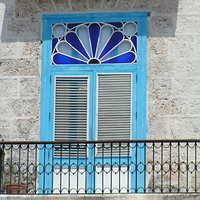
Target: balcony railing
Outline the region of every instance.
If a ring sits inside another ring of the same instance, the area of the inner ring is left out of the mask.
[[[0,188],[1,194],[62,194],[68,194],[81,193],[85,194],[104,193],[196,193],[200,192],[200,140],[139,140],[135,141],[83,141],[67,142],[63,141],[51,142],[0,142]]]

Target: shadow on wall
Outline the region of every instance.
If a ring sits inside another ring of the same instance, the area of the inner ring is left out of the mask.
[[[24,42],[39,41],[41,38],[41,15],[44,13],[57,14],[61,13],[84,12],[115,12],[122,11],[126,12],[131,11],[146,11],[152,13],[149,17],[149,37],[173,37],[175,33],[179,0],[83,0],[16,0],[0,0],[0,34],[2,42]]]

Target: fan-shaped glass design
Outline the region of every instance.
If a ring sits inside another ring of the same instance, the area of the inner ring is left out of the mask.
[[[52,64],[55,65],[80,64],[103,64],[126,63],[137,63],[137,22],[99,22],[97,23],[61,23],[52,25]]]

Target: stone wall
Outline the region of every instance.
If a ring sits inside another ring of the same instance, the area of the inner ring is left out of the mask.
[[[152,14],[148,19],[149,23],[148,52],[148,126],[148,138],[154,139],[177,138],[200,138],[200,46],[200,0],[100,0],[0,0],[0,105],[0,140],[39,140],[39,113],[40,91],[40,64],[41,14],[46,13],[100,12],[111,11],[148,11]]]
[[[194,200],[199,200],[200,196],[199,194],[179,194],[181,195],[175,194],[147,194],[130,194],[126,195],[122,194],[118,195],[113,194],[109,195],[103,195],[97,194],[99,195],[44,195],[34,195],[36,196],[28,195],[2,195],[0,196],[0,200],[33,200],[31,199],[38,200],[55,200],[53,199],[60,200],[84,200],[82,199],[89,200],[133,200],[131,199],[140,200],[147,200],[151,199],[156,200],[183,200],[187,199]]]

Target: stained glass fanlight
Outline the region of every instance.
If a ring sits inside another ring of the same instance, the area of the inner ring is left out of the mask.
[[[113,22],[111,23],[61,23],[52,25],[52,64],[55,65],[80,64],[103,64],[126,63],[137,63],[137,22]]]

